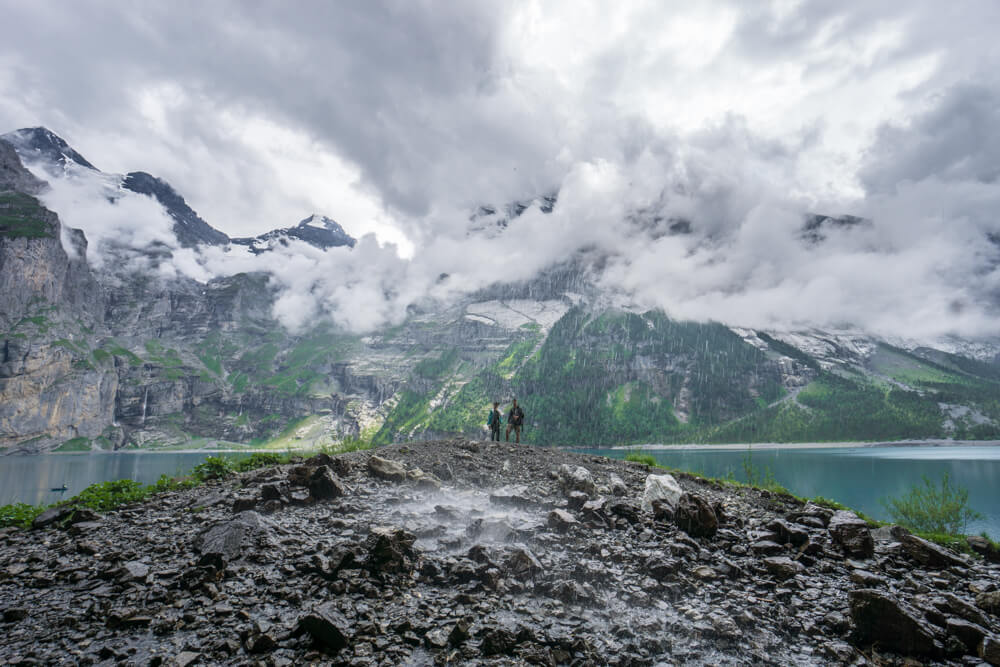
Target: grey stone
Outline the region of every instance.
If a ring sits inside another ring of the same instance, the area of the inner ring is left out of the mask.
[[[580,524],[574,516],[563,510],[557,509],[550,512],[547,519],[547,523],[549,527],[561,532],[564,532]]]
[[[980,643],[988,632],[980,625],[959,618],[949,617],[946,621],[945,629],[960,640],[966,648],[967,652],[971,654],[975,653]]]
[[[793,577],[805,571],[805,567],[800,563],[785,556],[765,558],[763,562],[768,572],[780,580],[785,580]]]
[[[993,591],[981,593],[976,597],[976,604],[979,608],[998,616],[1000,616],[1000,591]]]
[[[989,664],[995,666],[1000,665],[1000,638],[993,635],[988,635],[983,638],[978,647],[977,653],[980,658]]]
[[[666,474],[660,475],[649,475],[646,479],[641,505],[642,509],[647,512],[654,513],[654,501],[660,501],[672,516],[683,491],[673,476]]]
[[[134,581],[140,581],[145,582],[148,577],[150,569],[148,565],[139,561],[131,561],[124,563],[123,568],[127,578]]]
[[[347,646],[351,637],[350,625],[346,617],[331,603],[327,603],[316,608],[298,621],[296,634],[300,635],[304,633],[309,635],[315,644],[332,653],[338,652]]]
[[[832,539],[842,548],[845,554],[851,557],[870,558],[874,555],[874,542],[867,523],[852,512],[842,510],[835,513],[828,524],[828,530]]]
[[[377,478],[393,482],[403,482],[406,478],[406,472],[404,467],[399,463],[373,455],[368,459],[367,466],[370,473]]]
[[[717,516],[711,505],[701,496],[697,494],[685,493],[680,496],[674,511],[674,519],[678,527],[692,537],[711,537],[715,535],[719,524]]]
[[[994,543],[980,536],[967,536],[967,543],[972,550],[982,556],[986,561],[994,563],[1000,563],[1000,551]]]
[[[624,481],[617,475],[612,472],[609,476],[609,483],[608,483],[611,494],[615,496],[622,497],[628,495],[628,488]]]
[[[915,561],[921,565],[928,568],[939,569],[954,566],[965,566],[966,561],[938,545],[911,534],[903,536],[901,543],[905,552]]]
[[[330,468],[325,465],[321,465],[314,470],[310,476],[308,482],[308,487],[311,494],[314,498],[321,500],[326,500],[338,498],[344,496],[346,492],[341,482],[333,476]]]
[[[560,487],[565,495],[571,492],[579,492],[587,494],[590,499],[597,495],[597,489],[596,484],[590,471],[581,466],[572,466],[565,464],[559,466],[557,473]]]
[[[269,521],[253,511],[247,511],[239,514],[232,520],[214,525],[206,530],[195,539],[195,548],[204,555],[218,555],[226,561],[232,561],[239,558],[255,536],[270,532],[271,526]]]
[[[926,657],[938,657],[943,649],[935,640],[933,630],[920,618],[920,614],[890,594],[870,589],[858,589],[850,592],[849,597],[851,614],[853,625],[852,640],[858,644],[866,646],[874,644],[882,649],[896,652],[905,656]]]
[[[542,570],[542,566],[540,562],[532,552],[526,548],[515,548],[504,563],[504,567],[509,575],[520,578],[531,577]]]

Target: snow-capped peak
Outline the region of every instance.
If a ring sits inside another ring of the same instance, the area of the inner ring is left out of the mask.
[[[310,216],[304,219],[299,223],[298,227],[311,227],[316,229],[332,231],[343,235],[344,231],[341,225],[335,221],[325,216],[314,213]]]

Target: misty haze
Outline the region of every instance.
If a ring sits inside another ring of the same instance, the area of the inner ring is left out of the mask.
[[[895,3],[707,0],[678,7],[649,2],[126,3],[0,0],[7,31],[0,49],[0,600],[0,664],[349,665],[1000,664],[1000,319],[1000,5],[984,0]]]

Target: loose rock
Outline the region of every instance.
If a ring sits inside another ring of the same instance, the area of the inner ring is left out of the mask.
[[[650,475],[646,477],[644,491],[641,504],[642,509],[647,512],[653,513],[653,505],[654,501],[660,501],[664,507],[669,509],[672,515],[683,491],[673,476],[666,474],[661,475]]]
[[[841,546],[845,554],[850,557],[865,558],[871,558],[874,554],[874,542],[867,523],[851,512],[841,510],[836,512],[830,520],[828,526],[829,533],[835,542]]]

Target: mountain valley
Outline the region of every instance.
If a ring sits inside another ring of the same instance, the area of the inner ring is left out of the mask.
[[[318,316],[292,332],[274,311],[279,288],[267,270],[270,251],[352,252],[357,242],[339,224],[320,214],[255,237],[232,238],[205,222],[168,183],[144,172],[105,175],[51,131],[35,127],[0,136],[0,448],[7,453],[208,446],[337,447],[354,438],[379,443],[451,436],[484,437],[487,405],[517,396],[526,410],[526,441],[551,445],[1000,438],[1000,346],[996,340],[892,341],[851,328],[766,330],[674,320],[661,311],[641,309],[602,288],[600,250],[579,253],[529,279],[496,284],[446,300],[415,299],[403,321],[359,334]],[[84,232],[66,226],[44,204],[45,180],[77,178],[80,171],[97,178],[108,197],[159,207],[172,222],[172,238],[104,240],[95,252]],[[163,270],[176,257],[203,249],[247,255],[243,265],[260,269],[199,278]],[[482,207],[470,219],[470,234],[503,235],[509,221],[534,206],[544,215],[559,205],[556,194],[509,205]],[[822,244],[828,230],[871,222],[816,215],[803,223],[802,243]],[[659,234],[686,234],[697,221],[636,221]]]

